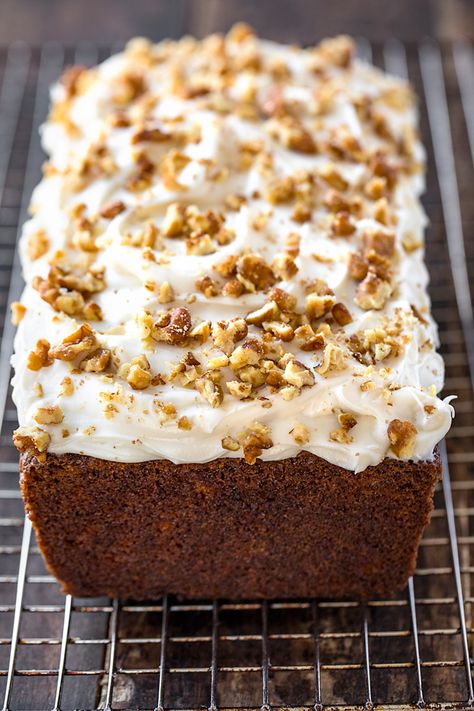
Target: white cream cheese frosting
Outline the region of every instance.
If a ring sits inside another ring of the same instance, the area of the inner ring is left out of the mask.
[[[49,161],[31,200],[32,218],[25,224],[20,245],[26,288],[14,314],[19,324],[15,343],[13,393],[21,425],[14,438],[19,449],[31,449],[38,455],[76,453],[125,462],[165,458],[177,463],[206,462],[224,456],[277,460],[308,451],[344,468],[359,471],[388,457],[426,461],[449,428],[453,414],[449,398],[439,399],[444,373],[429,303],[423,241],[426,220],[419,198],[424,186],[424,151],[417,137],[417,109],[408,86],[353,57],[352,42],[342,37],[305,50],[257,39],[249,29],[238,25],[228,36],[152,44],[140,39],[93,70],[72,69],[52,90],[52,112],[41,133]]]

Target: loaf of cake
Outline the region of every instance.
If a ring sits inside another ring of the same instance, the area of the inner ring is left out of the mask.
[[[419,200],[424,184],[424,152],[418,137],[416,103],[408,85],[355,58],[353,41],[341,36],[306,49],[261,40],[242,23],[227,34],[155,44],[139,38],[96,68],[70,67],[52,90],[52,109],[41,133],[48,160],[19,243],[26,287],[12,314],[16,324],[14,395],[20,426],[15,432],[24,501],[48,566],[69,594],[147,598],[170,592],[189,597],[382,596],[402,587],[414,568],[418,543],[431,512],[433,491],[441,472],[436,446],[449,428],[453,414],[449,398],[439,399],[444,375],[428,298],[423,236],[426,219]]]

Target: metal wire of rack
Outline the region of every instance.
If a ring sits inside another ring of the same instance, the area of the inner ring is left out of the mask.
[[[470,44],[440,45],[428,39],[419,45],[405,45],[395,39],[377,47],[361,39],[359,52],[394,73],[409,77],[421,97],[422,130],[428,151],[428,182],[425,203],[431,221],[427,237],[433,311],[438,323],[448,376],[445,391],[458,393],[456,422],[442,450],[444,472],[432,521],[421,544],[417,570],[404,594],[367,603],[312,600],[255,602],[161,600],[144,604],[103,599],[84,600],[62,595],[41,561],[28,520],[24,519],[18,484],[17,456],[10,443],[16,417],[9,388],[13,329],[7,316],[7,304],[19,296],[22,281],[15,251],[18,225],[24,221],[32,188],[39,178],[42,159],[37,133],[47,110],[48,87],[67,63],[95,64],[111,50],[84,44],[72,49],[53,44],[34,49],[19,44],[0,51],[0,256],[0,415],[0,686],[4,709],[106,709],[269,709],[378,708],[466,708],[474,705],[472,666],[473,627],[474,463],[474,326],[471,283],[474,275],[474,243],[465,238],[474,227],[474,202],[470,196],[474,182],[474,49]]]

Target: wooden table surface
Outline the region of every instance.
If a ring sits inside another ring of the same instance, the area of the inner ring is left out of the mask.
[[[375,41],[397,36],[405,40],[416,40],[428,35],[441,39],[474,38],[474,0],[199,0],[0,0],[0,45],[21,39],[37,45],[50,39],[70,43],[88,39],[106,44],[123,41],[134,35],[144,35],[156,39],[190,33],[200,36],[213,31],[225,31],[235,20],[249,21],[261,35],[276,39],[306,43],[310,43],[322,37],[343,32],[365,36]]]

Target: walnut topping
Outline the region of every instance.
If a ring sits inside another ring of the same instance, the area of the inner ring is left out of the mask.
[[[222,448],[227,450],[230,451],[237,451],[239,450],[241,446],[239,442],[235,439],[230,436],[225,436],[221,441]]]
[[[256,339],[248,339],[244,344],[236,347],[232,352],[229,359],[229,364],[232,369],[237,370],[249,365],[257,365],[264,354],[262,343]]]
[[[195,383],[195,387],[204,398],[213,408],[217,408],[222,404],[223,398],[223,394],[221,386],[217,383],[213,382],[211,378],[207,376],[196,378]]]
[[[104,205],[100,211],[100,216],[106,219],[112,219],[121,213],[127,208],[123,201],[119,200],[115,200]]]
[[[368,269],[368,265],[366,261],[357,253],[353,252],[349,255],[348,266],[348,273],[351,278],[357,281],[361,281],[367,275]]]
[[[310,351],[319,350],[323,348],[325,344],[324,336],[320,333],[315,333],[310,324],[304,324],[296,329],[294,333],[297,342],[302,351]]]
[[[88,324],[83,324],[68,336],[64,338],[60,344],[50,349],[49,354],[51,358],[67,361],[73,361],[78,355],[85,355],[89,353],[97,347],[97,341],[94,332]]]
[[[27,359],[27,366],[30,370],[37,371],[44,367],[52,366],[53,360],[50,356],[50,343],[45,339],[39,339],[36,344],[35,350],[29,353]]]
[[[329,440],[338,442],[342,444],[349,444],[353,441],[353,437],[346,428],[341,427],[330,432],[329,436]]]
[[[309,430],[306,425],[300,422],[297,422],[290,432],[294,440],[298,445],[302,446],[308,443],[310,438]]]
[[[274,287],[269,294],[269,298],[274,301],[281,310],[291,312],[296,308],[297,304],[297,300],[295,296],[282,289],[278,287]]]
[[[339,302],[332,307],[332,315],[335,320],[339,325],[344,326],[352,322],[352,318],[350,313],[346,306],[343,303]]]
[[[81,362],[80,367],[86,372],[103,372],[109,364],[111,357],[111,353],[108,349],[100,348],[85,357]]]
[[[158,298],[158,302],[161,304],[166,304],[172,302],[175,298],[174,290],[173,289],[169,282],[165,281],[160,285],[159,289]]]
[[[344,369],[346,366],[346,361],[343,349],[339,346],[329,342],[324,348],[322,364],[317,368],[318,374],[325,375],[332,371],[336,371]]]
[[[275,275],[272,269],[259,254],[246,254],[239,258],[236,265],[237,269],[237,278],[249,292],[257,290],[265,290],[273,286],[276,280]]]
[[[283,376],[286,382],[299,388],[306,386],[310,386],[314,384],[314,376],[312,372],[301,363],[295,359],[291,359],[286,365]]]
[[[131,364],[125,364],[119,369],[119,374],[125,376],[127,381],[132,388],[138,390],[146,389],[152,383],[152,375],[150,371],[150,365],[145,355],[141,355],[132,359]]]
[[[374,309],[382,309],[392,292],[392,287],[390,283],[369,272],[365,278],[358,287],[354,299],[355,303],[361,308],[365,310]]]
[[[181,191],[186,188],[178,181],[181,171],[182,171],[191,160],[184,154],[176,150],[171,150],[162,161],[160,168],[161,178],[166,189],[172,191]]]
[[[32,285],[39,293],[42,299],[51,305],[54,310],[63,312],[70,316],[79,316],[93,320],[101,320],[102,314],[97,304],[86,304],[86,300],[94,293],[100,292],[105,288],[104,271],[91,268],[87,272],[81,273],[68,268],[55,265],[49,271],[47,279],[38,276],[33,279]]]
[[[252,391],[252,386],[250,383],[246,383],[237,381],[226,381],[226,387],[229,393],[233,396],[239,399],[243,399],[248,397]]]
[[[351,235],[356,231],[356,227],[351,218],[349,213],[344,211],[336,213],[333,219],[331,225],[332,234],[336,237],[347,237]]]
[[[366,254],[373,250],[379,256],[390,259],[393,256],[395,248],[395,234],[379,230],[377,231],[366,232],[363,236],[363,242]]]
[[[60,386],[61,387],[60,391],[60,395],[68,397],[72,396],[74,392],[74,384],[72,380],[69,376],[65,376],[62,380]]]
[[[41,229],[31,235],[28,239],[27,246],[27,251],[29,258],[33,261],[38,259],[44,255],[49,249],[49,239],[44,229]]]
[[[25,451],[30,453],[37,457],[40,462],[44,462],[46,459],[46,452],[51,440],[49,433],[37,427],[21,426],[14,431],[13,436],[13,442],[16,448],[21,452]]]
[[[87,67],[83,65],[74,65],[66,68],[60,78],[60,81],[65,90],[66,96],[69,99],[73,97],[77,94],[81,76],[87,73]]]
[[[132,134],[131,141],[132,144],[136,144],[142,142],[162,143],[171,140],[172,135],[163,131],[157,127],[143,127]]]
[[[336,302],[336,298],[332,290],[322,279],[315,279],[306,287],[307,295],[305,301],[305,308],[308,318],[312,319],[316,319],[320,318],[330,311]]]
[[[230,355],[234,349],[235,343],[247,337],[248,329],[246,321],[242,318],[236,318],[228,321],[223,320],[215,323],[212,328],[212,336],[215,346],[228,355]]]
[[[357,420],[353,414],[346,412],[341,412],[338,416],[338,421],[341,427],[346,430],[349,430],[356,426]]]
[[[402,459],[409,459],[413,455],[415,446],[417,431],[416,427],[411,422],[394,419],[388,424],[388,436],[390,444],[390,448],[396,456]]]
[[[271,136],[276,139],[289,149],[299,152],[308,154],[312,154],[316,153],[316,145],[312,136],[296,118],[289,115],[286,115],[270,120],[267,125],[267,129]]]
[[[269,184],[266,196],[267,200],[272,204],[276,204],[288,202],[294,198],[295,194],[295,186],[294,179],[290,176],[285,176],[287,177],[273,179]]]
[[[11,303],[11,321],[13,325],[17,326],[21,322],[25,315],[27,310],[25,306],[19,302],[16,301]]]
[[[62,422],[64,418],[63,410],[57,405],[53,406],[49,406],[43,407],[38,408],[34,416],[35,421],[39,424],[58,424]]]
[[[247,323],[255,325],[261,325],[265,321],[276,319],[279,317],[280,313],[277,305],[275,301],[269,301],[262,306],[258,309],[248,314],[245,319]]]
[[[179,345],[185,342],[192,327],[191,315],[185,307],[178,307],[160,315],[154,323],[151,334],[152,338],[157,341],[163,341],[175,345]]]
[[[185,206],[178,203],[173,203],[168,206],[161,228],[164,235],[168,237],[175,237],[184,234],[186,221],[185,222],[186,210]]]
[[[289,254],[282,253],[284,254],[277,254],[272,261],[272,270],[280,280],[289,280],[298,272],[298,268],[292,256]]]
[[[126,185],[127,189],[133,192],[137,192],[142,191],[150,187],[155,170],[155,165],[143,151],[137,157],[135,161],[136,167],[128,179]]]
[[[254,464],[264,449],[268,449],[273,446],[273,442],[271,438],[271,429],[263,423],[258,421],[253,421],[248,428],[238,435],[239,441],[243,449],[245,459],[247,463]]]

